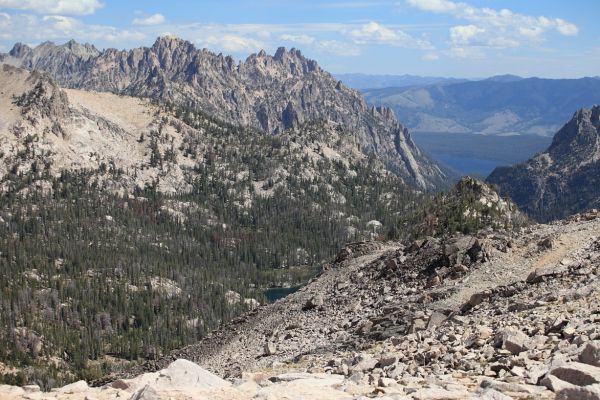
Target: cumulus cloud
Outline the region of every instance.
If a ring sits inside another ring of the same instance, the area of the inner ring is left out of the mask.
[[[356,29],[351,30],[349,34],[357,44],[385,44],[399,47],[416,48],[428,49],[433,47],[428,41],[413,37],[400,30],[395,30],[375,22],[369,22]]]
[[[456,53],[462,53],[462,48],[466,46],[472,46],[500,48],[516,47],[529,44],[536,44],[545,40],[545,35],[551,31],[566,36],[572,36],[577,35],[579,28],[574,24],[559,18],[550,18],[543,16],[533,16],[517,13],[507,9],[478,8],[463,2],[458,2],[450,0],[406,0],[408,5],[429,12],[451,15],[456,18],[469,21],[469,25],[460,25],[452,27],[449,32],[451,44],[458,48]]]
[[[450,37],[453,43],[458,44],[464,44],[469,43],[472,39],[485,32],[485,29],[479,27],[474,25],[467,25],[465,26],[455,26],[450,29]]]
[[[146,37],[143,33],[129,30],[124,30],[111,26],[91,24],[91,25],[86,24],[75,18],[61,15],[54,15],[38,16],[30,14],[23,14],[11,15],[4,13],[0,13],[0,38],[5,40],[24,41],[33,43],[50,40],[51,41],[64,41],[75,38],[81,41],[104,41],[116,43],[131,41],[139,41]]]
[[[214,35],[196,41],[202,46],[216,50],[222,50],[235,53],[244,52],[255,52],[266,48],[265,44],[255,39],[247,37],[229,34],[227,34],[220,36]]]
[[[296,43],[304,45],[309,45],[313,43],[314,43],[315,39],[314,37],[304,34],[295,35],[289,34],[284,34],[279,37],[279,38],[284,41]]]
[[[484,58],[484,55],[480,48],[474,47],[453,47],[448,50],[444,53],[448,56],[453,58],[468,59],[466,58],[473,59],[477,59]]]
[[[99,9],[103,7],[103,4],[97,0],[0,0],[0,8],[31,11],[42,14],[54,14],[77,15],[88,15],[93,14]]]
[[[317,43],[317,48],[319,51],[340,56],[351,57],[356,56],[360,56],[361,52],[359,48],[351,43],[348,43],[335,40],[322,40]]]
[[[376,7],[386,5],[388,5],[392,2],[386,1],[380,2],[371,0],[372,1],[353,2],[347,1],[349,2],[344,2],[326,3],[318,5],[320,8],[343,9],[348,9],[367,8]]]
[[[562,35],[569,36],[574,36],[578,34],[579,30],[579,29],[575,24],[571,23],[568,22],[562,19],[558,18],[559,19],[555,19],[556,28]]]
[[[440,56],[436,53],[427,53],[423,55],[422,58],[425,61],[435,61],[440,59]]]
[[[136,18],[133,20],[133,24],[136,25],[150,26],[163,24],[165,22],[165,18],[162,14],[158,13],[157,13],[150,16],[143,18]]]
[[[448,0],[407,0],[408,4],[426,11],[430,11],[440,13],[455,12],[459,8],[459,4],[453,2]]]

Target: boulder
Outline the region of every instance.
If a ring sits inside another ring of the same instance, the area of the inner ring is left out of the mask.
[[[0,398],[16,396],[21,396],[25,394],[25,391],[20,387],[8,385],[0,385]]]
[[[596,384],[582,387],[574,387],[566,388],[562,389],[556,393],[556,400],[600,400],[600,385]]]
[[[513,398],[502,393],[496,390],[491,388],[488,388],[478,393],[477,399],[482,400],[513,400]]]
[[[275,344],[271,342],[267,342],[264,346],[264,355],[266,356],[270,356],[275,354],[276,352],[276,346]]]
[[[228,305],[232,306],[240,303],[241,301],[241,295],[234,291],[230,290],[226,292],[224,296],[226,301]]]
[[[562,274],[568,272],[568,266],[561,264],[556,265],[548,265],[537,269],[529,274],[527,278],[527,283],[537,283],[541,281],[546,277],[557,276]]]
[[[427,326],[426,322],[422,319],[421,318],[417,318],[413,320],[411,325],[409,329],[409,333],[414,333],[425,330]]]
[[[569,388],[575,386],[558,378],[552,375],[547,375],[542,379],[540,380],[540,384],[544,386],[548,389],[552,391],[557,392],[565,388]]]
[[[526,382],[530,384],[538,384],[539,380],[547,373],[549,369],[547,365],[534,365],[528,367],[526,375]]]
[[[428,280],[426,286],[424,287],[429,288],[431,288],[439,286],[442,282],[440,277],[439,275],[435,275]]]
[[[308,310],[320,307],[322,307],[324,303],[323,297],[320,295],[316,295],[307,300],[303,308],[304,310]]]
[[[597,342],[591,343],[587,343],[583,350],[579,356],[579,360],[583,363],[592,365],[600,368],[600,343]]]
[[[160,400],[164,398],[150,385],[146,385],[141,389],[137,391],[131,396],[130,400]]]
[[[152,388],[158,390],[166,390],[175,388],[182,389],[198,389],[217,388],[230,387],[230,383],[211,373],[194,363],[183,359],[179,359],[170,364],[166,369],[160,371],[157,379],[151,385]]]
[[[464,390],[455,390],[451,391],[441,388],[425,388],[417,390],[415,393],[412,393],[413,399],[418,400],[463,400],[469,397],[468,391]]]
[[[517,393],[538,394],[546,390],[545,388],[537,386],[532,385],[522,384],[492,380],[485,379],[479,384],[483,388],[490,388],[498,391],[504,393]]]
[[[522,332],[517,330],[510,329],[506,329],[500,333],[500,337],[498,338],[501,342],[503,348],[509,351],[514,355],[518,355],[520,353],[529,349],[530,338]]]
[[[575,362],[565,364],[555,367],[550,370],[549,375],[555,376],[561,380],[577,386],[583,386],[596,384],[600,384],[600,368],[592,365]]]
[[[379,360],[378,367],[383,368],[388,367],[397,363],[399,358],[393,355],[387,355],[382,357]]]
[[[244,304],[250,309],[254,309],[259,307],[260,306],[260,302],[253,298],[245,298],[244,300]]]
[[[89,389],[88,385],[85,381],[81,380],[79,381],[78,381],[62,387],[58,390],[62,393],[69,394],[80,393],[85,391]]]
[[[364,372],[373,370],[377,365],[379,361],[371,356],[365,354],[356,358],[355,363],[350,369],[351,372]]]
[[[539,241],[537,245],[540,250],[547,250],[552,249],[554,245],[554,241],[552,237],[548,236]]]
[[[28,393],[36,393],[41,391],[41,389],[39,385],[31,384],[33,385],[26,385],[22,387],[25,392]]]
[[[374,325],[374,323],[373,322],[367,319],[366,319],[359,322],[356,331],[358,334],[363,335],[368,334],[372,329]]]
[[[486,291],[479,292],[472,295],[471,296],[468,302],[468,306],[474,307],[478,305],[491,296],[492,292],[488,290],[484,290]]]
[[[428,322],[427,325],[427,329],[430,330],[434,329],[436,327],[441,325],[447,319],[446,315],[440,312],[436,311],[434,311],[430,317]]]

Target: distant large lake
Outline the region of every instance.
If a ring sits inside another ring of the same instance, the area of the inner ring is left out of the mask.
[[[465,174],[473,175],[485,178],[498,166],[507,164],[505,161],[489,160],[452,156],[436,154],[432,154],[433,157],[454,169]]]
[[[286,296],[295,292],[301,288],[299,287],[292,287],[288,288],[274,288],[266,289],[264,292],[265,298],[267,299],[269,303],[272,303]]]
[[[462,175],[473,175],[485,178],[498,166],[510,165],[524,161],[547,148],[551,142],[552,138],[548,137],[530,135],[504,136],[449,133],[413,133],[412,136],[417,145],[427,152],[435,159],[454,169]]]

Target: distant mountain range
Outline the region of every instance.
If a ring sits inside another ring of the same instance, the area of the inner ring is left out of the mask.
[[[464,82],[469,81],[466,79],[448,78],[440,77],[434,77],[411,75],[374,75],[358,73],[348,73],[344,74],[336,74],[334,75],[346,85],[355,89],[361,90],[368,89],[378,89],[395,87],[395,88],[415,86],[421,86],[439,84],[446,84]]]
[[[488,182],[497,186],[501,194],[510,196],[524,211],[542,221],[546,221],[559,218],[594,207],[600,208],[600,105],[589,109],[581,109],[575,113],[569,122],[557,132],[550,147],[544,152],[523,163],[510,167],[498,167],[488,178]]]
[[[442,133],[468,133],[502,135],[512,135],[529,134],[549,136],[558,130],[564,121],[568,119],[570,111],[600,103],[600,78],[560,79],[522,78],[510,75],[504,75],[483,80],[453,83],[444,81],[429,85],[364,90],[365,97],[371,105],[391,107],[401,121],[413,132]]]
[[[277,134],[289,129],[295,129],[306,123],[323,120],[339,123],[353,133],[353,140],[363,154],[375,154],[389,170],[401,177],[406,183],[415,185],[423,189],[435,189],[448,182],[447,173],[417,148],[404,126],[400,124],[389,108],[369,107],[360,93],[345,86],[330,74],[320,68],[316,61],[303,57],[299,50],[280,48],[272,57],[263,51],[251,55],[243,62],[237,63],[230,57],[195,48],[191,42],[170,36],[157,38],[153,46],[126,50],[108,49],[100,51],[92,45],[71,41],[60,46],[47,41],[34,48],[19,43],[7,54],[0,54],[0,62],[19,67],[47,72],[63,87],[106,92],[147,98],[196,110],[234,125],[249,126],[271,134]]]

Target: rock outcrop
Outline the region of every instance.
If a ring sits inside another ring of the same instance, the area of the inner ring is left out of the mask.
[[[249,56],[246,61],[238,64],[232,58],[197,49],[189,42],[173,37],[161,37],[150,48],[139,48],[128,51],[109,49],[100,52],[90,45],[81,45],[72,41],[62,46],[45,43],[33,49],[19,43],[4,57],[4,62],[23,67],[48,72],[64,87],[110,92],[148,98],[191,108],[236,125],[252,126],[269,133],[281,133],[285,130],[298,127],[308,122],[327,120],[342,125],[365,154],[374,153],[391,170],[410,183],[426,190],[447,185],[448,175],[417,148],[406,129],[399,123],[390,108],[370,108],[358,92],[348,88],[320,68],[315,61],[307,59],[297,49],[287,50],[281,47],[272,57],[263,52]]]
[[[510,196],[523,211],[543,221],[559,218],[594,207],[600,207],[600,137],[600,105],[589,109],[582,109],[576,112],[571,120],[556,134],[550,147],[544,152],[521,164],[509,167],[499,167],[488,177],[487,182],[497,186],[501,194]]]

